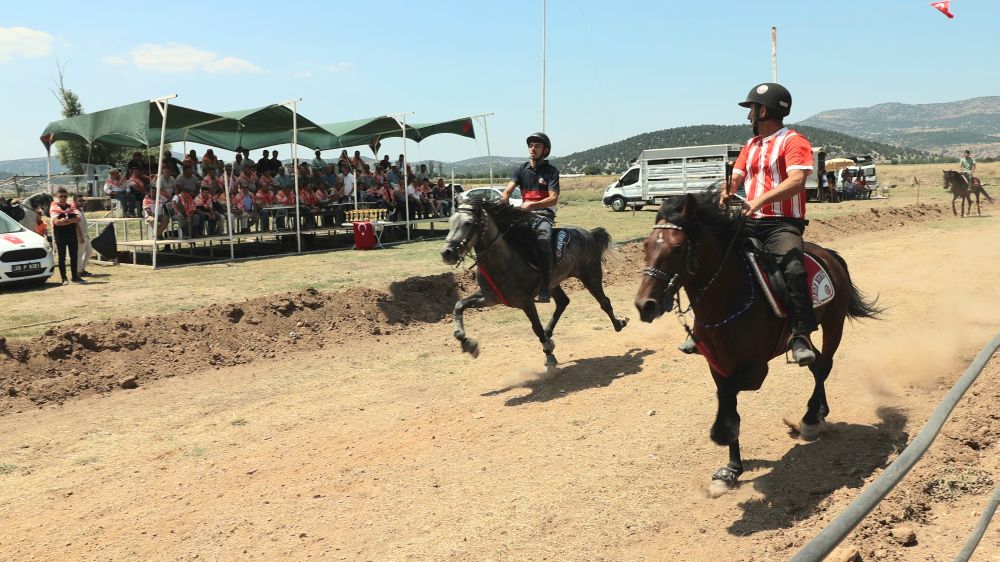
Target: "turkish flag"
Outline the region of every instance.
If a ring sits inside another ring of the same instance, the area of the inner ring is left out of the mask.
[[[950,19],[955,17],[949,10],[950,0],[943,0],[945,1],[933,2],[930,5],[938,10]]]

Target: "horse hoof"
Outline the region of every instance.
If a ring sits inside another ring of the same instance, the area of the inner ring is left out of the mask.
[[[710,499],[714,499],[718,498],[734,490],[735,488],[720,480],[713,480],[706,491]]]
[[[542,349],[547,355],[551,355],[555,348],[555,343],[551,338],[546,340],[542,345]]]
[[[800,438],[805,441],[813,441],[817,439],[823,434],[827,432],[827,425],[825,421],[821,419],[817,424],[807,424],[801,421],[797,422],[783,417],[783,421],[788,428],[791,436]]]
[[[546,354],[545,366],[547,370],[551,370],[558,366],[558,362],[554,355],[550,353]]]
[[[477,340],[473,339],[466,339],[462,341],[462,350],[465,352],[470,354],[474,358],[478,358],[479,352],[479,345]]]
[[[625,317],[623,318],[618,318],[618,326],[616,327],[616,331],[619,332],[626,327],[629,321],[629,318]]]

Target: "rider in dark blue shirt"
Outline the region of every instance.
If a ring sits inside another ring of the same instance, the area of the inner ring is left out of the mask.
[[[514,170],[503,194],[503,199],[506,203],[516,187],[521,188],[523,202],[521,208],[532,211],[536,215],[535,227],[537,234],[536,254],[541,279],[538,302],[546,303],[550,300],[549,287],[551,267],[551,236],[554,223],[559,194],[559,171],[548,162],[547,158],[551,151],[551,141],[545,133],[537,132],[527,138],[530,161],[523,164]]]

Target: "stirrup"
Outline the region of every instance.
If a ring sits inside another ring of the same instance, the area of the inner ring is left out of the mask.
[[[790,339],[788,349],[786,352],[786,362],[790,364],[795,364],[801,367],[807,367],[816,361],[816,354],[807,335],[795,335]],[[791,359],[787,358],[789,353],[791,354]]]

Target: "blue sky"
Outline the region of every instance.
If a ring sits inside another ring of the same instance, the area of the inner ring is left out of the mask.
[[[412,111],[411,121],[427,122],[489,112],[490,144],[494,155],[524,155],[524,136],[541,127],[541,0],[460,1],[300,2],[212,2],[205,4],[99,2],[82,9],[78,2],[17,3],[7,7],[0,28],[0,68],[7,79],[0,91],[3,131],[0,140],[0,160],[45,156],[38,137],[45,125],[60,116],[53,94],[57,58],[65,67],[65,80],[89,112],[176,92],[179,105],[210,111],[241,109],[301,97],[300,112],[319,123]],[[771,78],[770,26],[778,27],[779,80],[794,93],[793,121],[827,109],[867,106],[886,102],[933,103],[1000,94],[994,25],[1000,20],[1000,3],[987,0],[953,0],[951,21],[920,0],[814,2],[805,0],[760,2],[761,9],[742,1],[626,2],[548,0],[546,126],[559,156],[661,128],[709,123],[730,124],[745,122],[745,111],[735,105],[754,84]],[[408,145],[411,159],[459,160],[487,154],[483,129],[476,141],[443,135]],[[399,154],[399,140],[383,142],[383,153]]]

